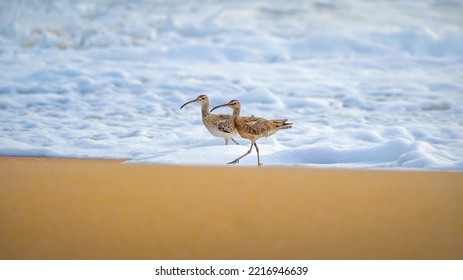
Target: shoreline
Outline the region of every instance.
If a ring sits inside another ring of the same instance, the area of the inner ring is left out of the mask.
[[[389,172],[396,173],[394,172],[411,173],[443,173],[456,174],[460,173],[463,174],[463,170],[443,169],[432,169],[410,168],[367,168],[341,167],[337,166],[335,167],[303,166],[271,165],[262,167],[262,169],[295,169],[299,170],[340,171],[365,172]],[[129,158],[78,158],[68,157],[24,156],[0,156],[0,162],[3,161],[65,161],[88,162],[98,162],[119,163],[123,164],[127,161],[132,160]],[[252,165],[221,165],[187,164],[183,165],[175,164],[153,163],[141,162],[143,163],[132,162],[128,162],[127,165],[152,166],[186,167],[223,168],[247,168],[252,169],[257,166]]]
[[[58,161],[62,160],[65,161],[97,161],[118,162],[122,162],[129,159],[106,158],[84,158],[62,157],[47,157],[41,156],[37,157],[33,156],[0,156],[0,161],[3,160],[9,160],[13,161],[17,160],[34,161],[41,161],[45,160]]]

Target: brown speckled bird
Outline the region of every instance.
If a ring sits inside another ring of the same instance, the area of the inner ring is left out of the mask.
[[[195,99],[187,102],[180,107],[180,109],[187,105],[198,101],[201,105],[202,121],[204,125],[212,135],[221,138],[225,138],[225,144],[228,145],[228,141],[231,139],[235,144],[239,145],[239,143],[231,137],[236,136],[237,131],[234,125],[233,120],[231,115],[213,114],[209,112],[209,98],[205,95],[200,95]]]
[[[258,166],[262,166],[262,163],[260,162],[259,151],[256,141],[261,138],[270,136],[274,134],[279,130],[284,129],[288,129],[292,127],[292,123],[287,123],[287,119],[282,119],[268,120],[252,116],[253,117],[240,117],[240,102],[237,100],[231,100],[230,102],[225,104],[219,105],[213,108],[211,112],[216,109],[220,107],[229,107],[233,109],[233,113],[232,116],[234,124],[239,133],[242,138],[247,139],[251,141],[251,146],[247,153],[228,163],[229,164],[234,164],[239,163],[240,159],[251,153],[253,146],[255,146],[257,153]]]

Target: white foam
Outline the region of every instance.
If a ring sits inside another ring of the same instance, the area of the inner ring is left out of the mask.
[[[206,2],[188,1],[43,1],[31,3],[4,0],[0,6],[0,155],[117,158],[127,159],[132,163],[223,165],[249,150],[250,141],[235,137],[243,146],[224,145],[224,140],[212,137],[202,125],[199,104],[193,104],[181,110],[180,105],[202,94],[209,94],[212,107],[238,98],[242,104],[242,114],[268,118],[288,118],[295,127],[258,141],[264,165],[364,168],[397,168],[463,170],[463,81],[463,29],[461,25],[462,3],[448,0],[404,1],[291,1],[287,3],[254,1],[241,2],[219,1]],[[256,165],[256,156],[255,152],[241,160],[240,165]],[[223,108],[217,113],[229,113],[231,109]]]

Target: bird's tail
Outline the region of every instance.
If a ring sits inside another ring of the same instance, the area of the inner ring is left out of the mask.
[[[292,128],[293,123],[286,122],[289,120],[287,119],[274,119],[276,120],[272,120],[272,121],[277,128],[280,129],[287,129]]]

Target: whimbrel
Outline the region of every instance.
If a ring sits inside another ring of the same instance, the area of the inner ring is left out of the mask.
[[[256,143],[257,140],[263,137],[268,137],[274,134],[279,130],[284,129],[288,129],[292,127],[292,123],[287,123],[287,119],[282,119],[268,120],[252,116],[253,117],[240,117],[240,102],[237,100],[231,100],[230,102],[225,104],[219,105],[213,108],[211,112],[216,109],[220,107],[229,107],[233,109],[233,113],[232,115],[234,124],[239,133],[242,138],[247,139],[251,141],[251,147],[245,154],[230,162],[227,164],[234,164],[239,163],[240,159],[251,153],[253,146],[255,146],[257,153],[258,166],[263,165],[260,161],[259,153],[259,149]]]
[[[209,98],[205,95],[200,95],[195,99],[187,102],[180,107],[180,109],[187,105],[191,103],[197,102],[201,103],[202,121],[204,125],[212,135],[221,138],[225,138],[225,144],[228,145],[228,141],[231,139],[235,144],[239,145],[239,143],[231,137],[236,136],[237,131],[234,125],[233,120],[231,115],[213,114],[209,113]]]

